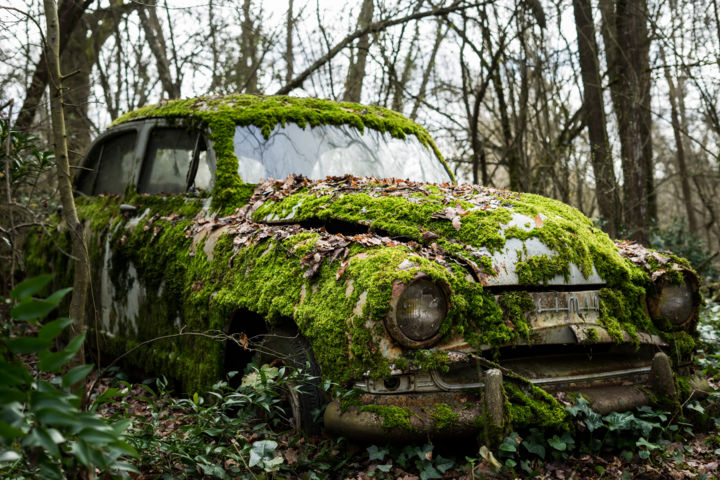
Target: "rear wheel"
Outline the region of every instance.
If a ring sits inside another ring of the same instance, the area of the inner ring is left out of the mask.
[[[302,372],[297,381],[288,379],[287,388],[283,389],[286,416],[290,421],[295,432],[303,431],[310,435],[319,434],[323,425],[320,419],[316,420],[316,415],[319,417],[326,402],[321,386],[320,371],[309,344],[297,331],[289,328],[282,328],[274,330],[265,337],[259,350],[259,364],[270,364],[277,367],[285,366]]]

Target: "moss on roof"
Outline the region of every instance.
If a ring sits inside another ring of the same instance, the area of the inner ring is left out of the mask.
[[[217,156],[217,172],[215,189],[213,193],[213,208],[226,208],[229,212],[235,209],[242,183],[237,171],[237,159],[234,154],[233,138],[236,125],[253,125],[259,128],[267,139],[276,126],[294,123],[303,128],[321,125],[352,125],[362,132],[367,128],[390,134],[394,137],[403,139],[410,135],[416,136],[421,143],[433,151],[452,176],[452,173],[429,133],[421,126],[398,113],[379,106],[368,106],[347,102],[337,102],[325,99],[278,96],[249,95],[245,94],[166,101],[156,105],[150,105],[128,113],[116,119],[113,125],[146,118],[175,118],[198,122],[207,127]]]

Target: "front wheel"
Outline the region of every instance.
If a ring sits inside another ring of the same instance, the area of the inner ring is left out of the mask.
[[[283,390],[286,416],[291,422],[293,430],[297,433],[303,431],[310,435],[319,434],[322,428],[322,420],[316,420],[316,416],[320,415],[326,403],[326,399],[321,387],[320,371],[310,346],[306,340],[298,332],[288,328],[276,329],[266,335],[259,349],[259,364],[270,364],[274,366],[286,366],[301,372],[297,380],[289,379]]]

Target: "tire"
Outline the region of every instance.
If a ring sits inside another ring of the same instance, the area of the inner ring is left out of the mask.
[[[313,377],[296,389],[292,388],[285,391],[287,417],[291,420],[294,433],[304,432],[309,435],[315,435],[320,433],[322,429],[322,416],[315,421],[315,413],[321,412],[327,402],[321,386],[320,370],[308,342],[295,330],[288,328],[278,328],[267,334],[260,348],[258,365],[271,364],[275,366],[285,366],[300,370]]]

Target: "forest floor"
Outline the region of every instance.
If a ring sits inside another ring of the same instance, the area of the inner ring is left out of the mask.
[[[157,380],[129,384],[120,370],[112,369],[102,379],[93,374],[88,377],[86,390],[91,393],[91,407],[108,420],[132,419],[125,438],[138,452],[137,458],[130,460],[138,470],[129,477],[138,479],[173,478],[281,478],[420,479],[448,478],[623,479],[720,479],[720,303],[705,306],[700,326],[702,345],[698,351],[693,396],[684,400],[681,412],[667,412],[647,407],[631,412],[592,417],[580,407],[573,410],[574,429],[572,433],[534,429],[509,434],[500,446],[490,450],[471,438],[452,443],[442,442],[407,445],[373,445],[352,443],[346,439],[320,435],[307,437],[290,432],[283,408],[283,390],[293,385],[293,378],[274,368],[265,367],[245,377],[243,385],[236,391],[221,383],[206,395],[184,398],[173,395],[166,382]],[[27,363],[34,363],[33,356],[25,356]]]

